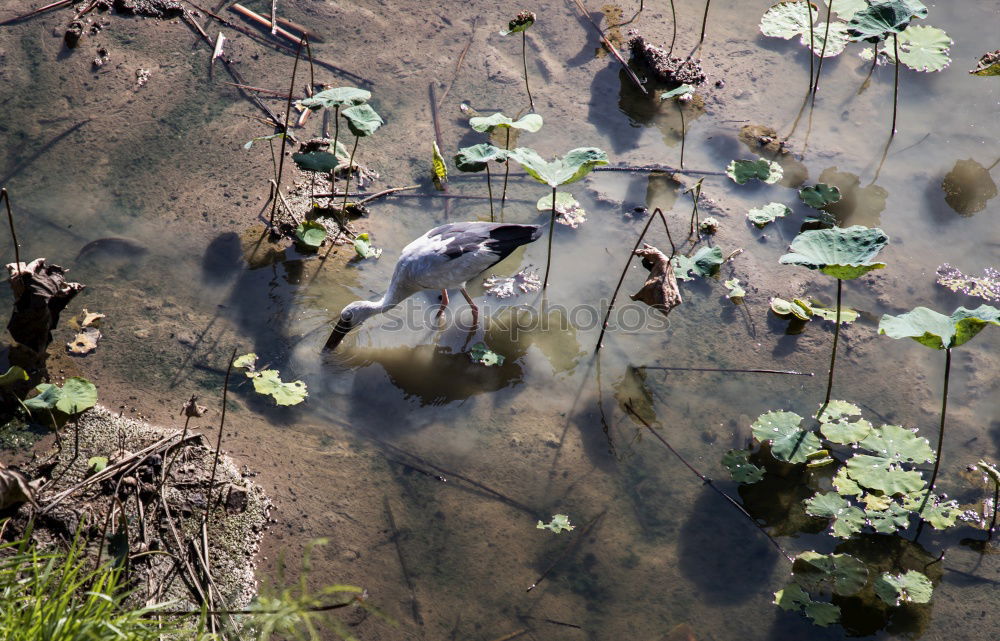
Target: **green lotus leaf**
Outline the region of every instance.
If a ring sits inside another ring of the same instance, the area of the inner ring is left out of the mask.
[[[103,471],[107,466],[109,461],[108,457],[102,456],[95,456],[88,459],[87,462],[88,474],[94,474]]]
[[[915,463],[934,462],[935,454],[926,438],[918,436],[915,431],[895,425],[884,425],[876,429],[859,444],[860,447],[874,452],[892,462],[899,463]]]
[[[960,346],[973,338],[987,325],[1000,325],[1000,310],[988,305],[982,305],[974,310],[960,307],[949,317],[933,310],[921,306],[898,316],[883,315],[879,324],[878,332],[894,338],[911,338],[926,346],[938,349],[948,349]]]
[[[350,130],[355,136],[364,137],[372,135],[384,122],[380,115],[368,104],[361,104],[343,109],[340,113],[346,119]]]
[[[538,529],[548,529],[557,534],[563,531],[571,531],[575,529],[575,526],[571,525],[568,516],[564,514],[555,514],[549,523],[545,524],[542,520],[538,520],[536,527]]]
[[[840,467],[832,480],[833,487],[837,490],[838,494],[845,496],[855,496],[860,495],[863,491],[860,485],[848,476],[846,467]]]
[[[519,147],[510,152],[508,156],[523,166],[528,174],[538,181],[553,187],[574,182],[582,178],[596,166],[608,164],[608,158],[606,153],[598,148],[590,147],[573,149],[562,158],[557,158],[550,162],[545,161],[532,149]]]
[[[358,256],[363,259],[372,258],[380,258],[383,249],[374,247],[370,241],[370,237],[368,233],[363,233],[354,238],[353,245]]]
[[[779,263],[805,266],[839,279],[854,279],[872,270],[885,267],[884,263],[871,261],[889,241],[888,236],[880,229],[856,225],[846,228],[838,228],[809,230],[801,233],[793,240],[790,246],[791,253],[786,254],[779,259]]]
[[[856,594],[864,587],[868,579],[868,571],[864,563],[852,556],[845,554],[835,554],[825,555],[810,550],[797,555],[793,564],[793,580],[809,592],[832,592],[837,595],[846,596]]]
[[[469,123],[472,128],[479,132],[489,132],[498,127],[503,128],[511,128],[526,131],[530,133],[535,133],[543,126],[543,118],[538,114],[531,113],[527,114],[516,121],[506,116],[502,112],[498,112],[486,117],[478,116],[470,118]]]
[[[996,50],[985,54],[980,58],[975,69],[969,71],[970,74],[980,76],[995,76],[1000,75],[1000,50]]]
[[[472,346],[469,354],[472,361],[487,366],[499,366],[503,364],[505,357],[489,349],[484,342],[479,342]]]
[[[40,384],[35,387],[39,394],[25,401],[24,405],[32,410],[57,410],[69,416],[75,416],[93,407],[97,401],[97,390],[95,385],[86,379],[79,377],[67,378],[62,387],[47,383]]]
[[[800,320],[807,321],[811,320],[812,310],[807,304],[800,300],[796,299],[790,302],[780,298],[775,297],[770,299],[770,307],[773,312],[780,317],[786,318],[792,316],[794,316]]]
[[[951,59],[948,53],[953,41],[944,30],[935,27],[915,25],[911,25],[898,36],[899,58],[900,62],[913,70],[923,72],[934,72],[943,70],[950,64]],[[893,47],[885,46],[882,51],[890,61],[894,60]]]
[[[292,159],[301,170],[308,171],[328,173],[336,169],[341,166],[346,166],[349,156],[344,146],[338,142],[336,154],[327,151],[317,150],[306,152],[298,152],[292,154]]]
[[[897,464],[889,462],[885,457],[879,456],[857,454],[846,461],[847,470],[850,477],[863,487],[891,495],[902,494],[918,490],[924,487],[925,482],[920,473],[916,471],[906,469]]]
[[[879,494],[869,493],[860,498],[866,507],[866,511],[881,511],[889,509],[890,505],[894,504],[892,497]]]
[[[482,143],[472,146],[461,148],[454,157],[455,166],[461,171],[466,172],[479,172],[485,170],[490,161],[502,162],[506,159],[507,155],[506,151],[488,143]]]
[[[842,53],[851,41],[847,33],[848,27],[846,23],[837,21],[830,23],[828,29],[826,21],[814,26],[812,34],[814,46],[812,48],[814,55],[818,56],[822,53],[824,58],[833,57]],[[808,29],[802,32],[800,39],[801,44],[808,47],[810,34]]]
[[[330,109],[337,107],[348,107],[363,104],[371,98],[371,92],[353,87],[338,87],[324,90],[310,97],[297,101],[297,105],[302,108],[307,108],[314,111],[325,108]]]
[[[867,8],[857,11],[853,16],[848,24],[848,35],[854,40],[866,40],[873,42],[884,40],[892,34],[898,34],[905,30],[913,18],[924,18],[927,14],[927,8],[918,0],[887,0],[870,4]]]
[[[726,175],[737,183],[742,185],[753,179],[760,180],[768,184],[778,183],[783,176],[783,169],[778,163],[762,158],[755,160],[732,160],[726,168]]]
[[[894,575],[890,573],[884,573],[873,582],[874,589],[879,598],[890,606],[897,606],[904,602],[921,603],[928,603],[932,597],[933,586],[929,578],[919,571],[911,570],[903,574]]]
[[[762,442],[770,441],[772,455],[779,460],[791,463],[804,463],[808,461],[810,456],[822,450],[821,441],[814,433],[805,431],[798,427],[803,418],[794,413],[782,411],[773,411],[761,415],[751,426],[752,433],[757,440]]]
[[[791,213],[791,209],[780,203],[772,202],[762,207],[750,209],[747,215],[748,220],[753,224],[759,228],[763,228],[768,224]]]
[[[784,610],[793,611],[801,609],[815,624],[824,627],[839,621],[841,612],[839,606],[831,603],[815,601],[797,584],[791,583],[783,589],[774,593],[774,603]]]
[[[682,84],[674,89],[660,95],[660,99],[661,101],[673,98],[684,100],[689,99],[695,92],[696,88],[687,84]]]
[[[308,395],[306,384],[302,381],[284,382],[280,379],[280,373],[276,370],[263,370],[254,374],[253,381],[255,391],[261,394],[270,396],[275,400],[276,404],[286,406],[301,403]]]
[[[822,422],[820,429],[825,438],[833,443],[842,444],[847,444],[856,443],[867,437],[871,432],[873,428],[872,424],[865,419],[860,418],[855,421],[850,421],[843,418],[829,422]]]
[[[962,511],[957,501],[947,499],[939,495],[932,494],[926,498],[925,504],[926,491],[915,491],[903,496],[902,501],[903,507],[917,513],[923,506],[923,511],[919,513],[919,516],[937,530],[944,530],[954,525]]]
[[[255,353],[249,353],[240,356],[233,360],[233,367],[247,369],[252,371],[254,369],[255,363],[258,357]]]
[[[860,417],[862,413],[860,408],[856,404],[841,400],[834,399],[829,401],[818,419],[822,421],[832,421],[856,416]]]
[[[832,10],[843,20],[850,21],[857,12],[868,7],[868,2],[865,0],[836,0],[832,6]]]
[[[804,33],[808,33],[810,23],[815,21],[819,9],[810,2],[804,0],[780,2],[770,7],[763,15],[760,22],[760,31],[765,35],[771,37],[779,37],[787,40]]]
[[[809,305],[814,315],[829,321],[836,322],[837,314],[837,309],[824,307],[814,301],[810,301]],[[841,324],[848,324],[857,320],[859,316],[859,312],[850,308],[840,307],[840,320]]]
[[[322,224],[315,221],[305,221],[296,226],[295,233],[296,240],[300,246],[314,251],[320,247],[326,239],[327,235],[327,228]]]
[[[838,187],[829,185],[822,183],[812,186],[804,188],[799,191],[799,198],[806,204],[816,209],[821,209],[826,206],[841,201],[841,193]]]
[[[675,276],[681,281],[691,281],[696,276],[709,277],[716,275],[723,261],[721,248],[704,246],[693,255],[689,257],[680,254],[674,257]],[[690,276],[692,272],[695,276]]]
[[[749,461],[750,450],[738,450],[734,449],[725,453],[721,462],[728,469],[733,480],[740,483],[753,484],[763,479],[765,470]]]
[[[735,278],[724,281],[724,285],[727,289],[727,297],[735,304],[741,304],[746,294],[744,288],[739,284],[739,280]]]
[[[11,366],[4,374],[0,375],[0,387],[6,387],[16,382],[28,380],[29,377],[26,371],[22,368],[18,366]]]
[[[818,494],[804,501],[806,513],[813,516],[834,519],[831,525],[833,535],[840,538],[847,538],[861,531],[865,524],[865,513],[860,509],[852,505],[840,495],[833,492]]]
[[[909,520],[910,512],[897,503],[891,502],[886,509],[880,510],[866,510],[865,515],[866,521],[877,533],[890,534],[894,533],[901,528],[906,528],[909,524]]]

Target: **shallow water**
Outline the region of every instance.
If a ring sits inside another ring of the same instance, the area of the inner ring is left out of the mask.
[[[996,259],[998,202],[962,217],[946,203],[941,179],[959,160],[971,158],[988,168],[1000,154],[997,84],[965,73],[990,45],[997,6],[968,1],[930,8],[929,23],[949,31],[953,64],[937,75],[901,70],[899,130],[880,168],[889,130],[893,70],[879,67],[868,90],[855,95],[868,69],[852,49],[826,62],[814,110],[803,104],[809,57],[797,42],[766,39],[755,30],[763,4],[714,2],[703,54],[708,79],[701,104],[688,108],[684,167],[718,172],[732,159],[753,157],[737,133],[748,122],[795,134],[783,184],[737,186],[724,177],[705,177],[703,214],[720,218],[719,248],[746,250],[722,271],[749,284],[745,306],[733,307],[719,281],[682,283],[684,303],[663,323],[628,299],[646,273],[633,265],[600,357],[592,356],[606,303],[644,220],[635,207],[663,207],[678,244],[686,237],[691,199],[666,176],[599,172],[568,188],[589,213],[581,228],[556,227],[551,282],[546,298],[486,299],[478,281],[469,289],[492,322],[469,337],[467,308],[457,293],[444,331],[419,324],[438,303],[431,293],[415,296],[386,319],[374,319],[350,336],[332,359],[318,355],[333,316],[348,301],[380,295],[402,245],[438,223],[489,217],[485,201],[398,198],[377,202],[365,224],[385,254],[380,260],[344,263],[345,249],[325,261],[256,244],[252,225],[270,168],[264,148],[245,153],[238,145],[264,129],[244,118],[253,107],[213,83],[225,79],[182,27],[115,18],[105,32],[124,66],[89,75],[85,55],[61,56],[55,15],[0,31],[7,93],[0,125],[8,175],[40,145],[85,118],[93,118],[10,177],[23,254],[47,255],[89,286],[81,302],[109,314],[111,325],[97,354],[79,367],[103,383],[126,383],[142,396],[183,400],[191,392],[217,396],[228,352],[237,344],[309,385],[311,397],[300,407],[275,409],[239,387],[233,451],[257,469],[279,498],[279,526],[269,535],[271,550],[294,552],[316,536],[333,539],[312,570],[314,581],[363,584],[400,629],[369,619],[358,629],[363,638],[499,638],[524,626],[557,638],[662,638],[679,623],[692,623],[698,639],[773,639],[860,636],[991,639],[991,600],[1000,565],[957,544],[969,529],[921,538],[931,557],[948,550],[932,606],[902,612],[889,622],[861,619],[822,630],[770,604],[790,569],[759,532],[698,480],[622,408],[627,400],[696,468],[742,499],[790,551],[830,549],[830,541],[788,522],[773,496],[735,487],[718,461],[726,450],[745,443],[749,422],[767,409],[813,412],[824,393],[832,326],[816,320],[794,337],[766,310],[769,296],[835,298],[832,280],[776,262],[809,211],[797,201],[794,179],[859,185],[845,221],[881,226],[893,241],[881,255],[888,268],[844,285],[844,303],[862,312],[862,319],[842,331],[834,393],[936,440],[943,356],[914,343],[874,336],[879,316],[923,305],[942,310],[979,305],[934,284],[934,269],[944,261],[975,273]],[[357,70],[371,57],[374,103],[388,125],[360,147],[362,160],[383,174],[376,187],[425,181],[430,135],[427,84],[449,82],[474,12],[480,15],[472,47],[441,112],[445,155],[481,139],[466,129],[458,103],[513,113],[525,107],[516,44],[492,33],[510,17],[500,5],[442,2],[419,6],[289,7],[289,18],[327,28],[314,52]],[[679,120],[674,106],[644,103],[614,61],[594,54],[599,40],[570,4],[525,4],[543,16],[529,33],[529,74],[544,128],[519,140],[549,156],[583,144],[606,148],[614,163],[679,165]],[[1000,457],[996,382],[998,334],[990,328],[955,353],[942,481],[950,494],[972,497],[960,470],[982,457]],[[601,515],[580,545],[533,592],[525,593],[573,535],[536,530],[535,521],[565,512],[579,530]],[[533,203],[549,192],[518,173],[511,182],[505,220],[548,224]],[[256,52],[269,72],[250,76],[257,86],[285,86],[290,59],[235,39],[246,73]],[[639,365],[785,369],[816,373],[815,377],[647,371],[644,382],[630,367]],[[669,41],[669,7],[650,3],[632,25],[656,43]],[[75,262],[71,259],[91,239],[127,236],[149,250],[140,256],[112,249]],[[745,223],[745,211],[772,200],[788,204],[795,213],[761,232]],[[680,51],[694,46],[703,5],[678,1]],[[544,238],[491,271],[506,276],[528,265],[544,272]],[[383,498],[392,508],[422,627],[393,546]],[[465,352],[479,340],[507,358],[497,369],[474,364]],[[483,178],[455,177],[451,192],[484,195]],[[413,470],[417,462],[399,449],[440,466],[448,484]],[[156,64],[149,86],[135,90],[133,69]],[[515,305],[524,307],[515,337],[505,330]],[[663,230],[654,222],[650,241],[665,250]],[[779,496],[797,501],[794,478]],[[379,56],[388,41],[400,57]],[[581,626],[582,630],[543,622],[546,618]],[[490,488],[462,483],[455,472]],[[353,57],[336,44],[347,37]]]

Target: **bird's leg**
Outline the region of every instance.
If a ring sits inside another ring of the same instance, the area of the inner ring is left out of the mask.
[[[448,293],[446,289],[441,289],[441,301],[439,310],[435,318],[439,321],[443,320],[444,313],[449,301]]]
[[[459,289],[468,303],[471,309],[473,318],[473,327],[475,327],[478,323],[479,310],[472,298],[467,291],[464,286]]]

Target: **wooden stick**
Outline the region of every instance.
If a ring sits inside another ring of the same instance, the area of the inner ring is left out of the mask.
[[[272,24],[270,20],[235,2],[230,8],[233,11],[270,30],[272,34],[276,34],[281,36],[294,43],[298,43],[300,39],[299,37],[282,28]]]
[[[807,373],[788,370],[758,369],[722,368],[679,367],[653,366],[639,365],[634,368],[658,370],[679,371],[719,372],[734,373],[754,373],[777,374],[807,376],[815,376],[812,372]]]
[[[314,32],[290,20],[276,15],[276,22],[298,32],[303,36],[307,38],[310,42],[323,43],[324,39],[320,37]]]
[[[580,14],[587,19],[597,32],[604,46],[609,53],[617,59],[635,85],[645,96],[649,93],[640,80],[631,69],[611,42],[605,36],[599,25],[592,19],[580,0],[573,0]]]
[[[414,621],[422,626],[424,622],[417,599],[412,579],[407,567],[401,546],[399,534],[387,495],[383,499],[391,533],[391,538],[394,543],[397,553],[402,572],[410,593],[411,611]]]
[[[407,191],[418,189],[422,186],[419,185],[404,186],[406,187],[390,188],[377,192],[358,201],[355,204],[359,206],[375,200],[398,192]]]
[[[0,200],[4,200],[6,206],[6,210],[14,248],[15,256],[15,275],[21,274],[21,265],[19,248],[19,244],[16,235],[9,194],[6,188],[0,188]]]
[[[76,0],[57,0],[57,1],[13,18],[0,22],[0,26],[4,26],[28,19],[46,11],[68,5],[74,2]]]
[[[271,7],[271,14],[270,18],[271,24],[271,35],[277,35],[277,22],[276,18],[277,14],[277,0],[272,0]]]
[[[642,166],[606,166],[596,167],[591,171],[644,172],[652,172],[673,173],[693,175],[722,176],[726,173],[718,171],[699,170],[675,168],[664,165],[644,165]]]
[[[228,85],[242,89],[264,93],[284,99],[288,99],[288,93],[242,84],[222,81],[222,84]]]
[[[494,641],[510,641],[529,632],[529,628],[522,628],[515,631],[504,635],[493,640]]]

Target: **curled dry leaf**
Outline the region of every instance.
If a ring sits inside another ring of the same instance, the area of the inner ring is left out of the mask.
[[[72,355],[79,356],[85,356],[95,351],[97,347],[98,342],[102,336],[101,332],[95,327],[84,327],[76,336],[74,339],[66,344],[67,352]]]
[[[203,416],[208,411],[208,407],[197,405],[198,396],[192,395],[190,399],[185,403],[182,409],[185,417],[196,418]]]
[[[70,325],[77,330],[89,327],[100,327],[101,322],[106,316],[105,314],[94,312],[90,312],[87,308],[83,308],[82,312],[70,320]]]
[[[631,300],[643,302],[661,311],[666,315],[683,301],[682,300],[675,273],[668,257],[656,248],[644,243],[643,248],[635,250],[634,254],[653,263],[649,277],[642,288],[635,294],[630,296]]]
[[[65,277],[66,270],[59,266],[46,264],[45,258],[38,258],[29,263],[7,264],[7,269],[10,275],[9,281],[15,296],[14,310],[8,325],[11,335],[17,342],[30,348],[37,352],[43,352],[52,341],[51,330],[57,326],[60,313],[84,286],[80,283],[68,282]]]
[[[30,483],[20,471],[8,468],[0,462],[0,510],[26,502],[36,505],[35,496],[37,487],[43,482],[42,478]]]

